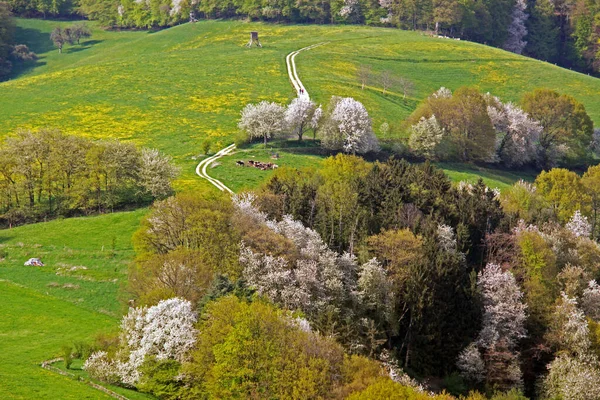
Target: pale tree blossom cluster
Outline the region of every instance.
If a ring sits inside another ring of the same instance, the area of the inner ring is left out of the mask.
[[[392,295],[390,283],[385,270],[374,258],[363,265],[358,265],[355,257],[349,253],[339,254],[329,249],[318,233],[287,215],[280,221],[268,220],[265,214],[257,210],[252,204],[255,197],[252,193],[234,196],[233,201],[238,211],[252,218],[257,223],[263,223],[273,231],[281,235],[292,242],[298,250],[298,255],[291,261],[283,257],[257,253],[242,243],[240,254],[240,262],[243,267],[243,276],[247,283],[261,294],[290,310],[302,310],[309,318],[314,318],[327,310],[341,312],[346,302],[361,302],[363,307],[378,311],[387,316],[391,314]]]
[[[498,98],[493,98],[493,105],[488,106],[487,111],[496,132],[497,137],[496,144],[496,155],[501,162],[510,167],[517,167],[531,162],[535,160],[540,135],[543,129],[539,122],[531,119],[527,113],[517,106],[510,102],[503,104]]]
[[[315,133],[318,128],[323,114],[323,110],[321,105],[319,105],[315,110],[312,117],[310,121],[310,127]]]
[[[576,210],[574,214],[564,227],[573,233],[576,237],[580,237],[589,238],[591,235],[591,229],[592,231],[591,225],[588,221],[587,217],[581,214],[580,210]]]
[[[116,362],[110,359],[105,351],[98,351],[90,355],[82,367],[91,376],[99,380],[110,383],[117,383],[121,380],[117,371]]]
[[[285,122],[290,132],[297,136],[299,140],[302,140],[303,134],[314,125],[318,126],[320,116],[318,114],[315,121],[315,113],[317,109],[317,105],[309,99],[305,97],[295,97],[285,110]]]
[[[173,165],[171,157],[160,153],[157,149],[153,149],[143,148],[141,156],[141,165],[139,173],[142,187],[154,197],[159,198],[168,196],[172,192],[171,181],[179,174],[179,168]]]
[[[557,398],[573,400],[590,400],[600,398],[600,366],[597,356],[591,348],[591,342],[588,324],[584,314],[578,307],[576,300],[562,293],[554,315],[554,338],[561,350],[558,355],[547,367],[549,372],[544,381],[542,386],[544,398]]]
[[[379,149],[378,141],[373,131],[370,118],[366,109],[363,104],[352,98],[333,98],[334,105],[325,128],[324,135],[322,142],[325,147],[332,150],[342,150],[347,153],[354,154],[375,151]]]
[[[592,368],[588,362],[563,354],[559,354],[548,367],[549,372],[544,382],[543,386],[545,398],[553,399],[572,400],[596,400],[600,398],[600,370],[597,368]]]
[[[386,320],[391,320],[393,309],[393,305],[394,297],[391,282],[386,271],[380,263],[374,258],[359,267],[357,286],[359,299],[365,308],[371,310],[376,310],[378,314],[385,316]]]
[[[263,101],[257,104],[249,104],[242,110],[240,120],[237,127],[248,134],[250,138],[263,138],[266,145],[267,140],[277,135],[282,133],[285,128],[285,108],[277,103],[271,102]]]
[[[522,54],[523,51],[528,42],[523,39],[527,36],[528,30],[527,32],[526,22],[529,16],[526,12],[527,6],[527,2],[524,0],[517,0],[513,8],[511,16],[511,22],[508,28],[508,36],[504,44],[503,48],[508,51],[518,54]]]
[[[433,98],[452,98],[453,95],[451,90],[447,88],[443,87],[439,87],[441,88],[439,89],[430,96]]]
[[[594,279],[588,282],[588,287],[584,290],[582,298],[582,303],[581,305],[586,315],[591,318],[597,321],[600,321],[600,286]]]
[[[440,247],[444,250],[449,252],[456,251],[457,247],[457,242],[456,237],[454,231],[452,227],[444,224],[439,224],[437,228],[437,236],[439,241]]]
[[[516,236],[524,232],[530,232],[541,233],[539,229],[536,225],[532,224],[528,224],[522,219],[520,219],[517,223],[515,227],[513,228],[513,232]]]
[[[122,348],[116,360],[109,360],[104,352],[94,353],[86,362],[86,370],[99,379],[118,376],[118,380],[124,384],[134,386],[140,379],[140,368],[148,356],[154,356],[158,360],[175,360],[179,362],[185,361],[188,353],[193,347],[196,340],[197,332],[194,326],[197,321],[197,317],[189,301],[177,298],[160,301],[157,305],[147,308],[143,307],[133,308],[122,319],[120,340]],[[108,372],[112,367],[112,372]]]
[[[526,306],[523,301],[523,295],[513,275],[508,271],[503,271],[499,265],[490,263],[478,275],[477,285],[481,295],[484,308],[482,328],[476,341],[463,350],[459,356],[457,364],[465,377],[476,381],[481,380],[483,375],[505,382],[511,387],[519,387],[523,383],[519,367],[519,359],[517,350],[518,342],[526,336],[525,322],[526,318]],[[483,360],[492,358],[499,353],[505,353],[506,365],[501,369],[490,370],[495,366],[486,364]]]
[[[399,365],[398,361],[388,351],[384,349],[379,356],[379,359],[382,363],[384,367],[387,371],[390,377],[393,381],[398,383],[404,386],[410,387],[414,389],[418,392],[423,393],[426,391],[425,387],[420,383],[413,379],[405,373]]]
[[[339,15],[344,18],[348,18],[358,13],[360,4],[358,0],[344,0],[343,5],[339,11]]]
[[[428,118],[422,117],[419,122],[411,127],[412,132],[409,138],[409,148],[417,154],[430,159],[435,158],[435,153],[436,149],[443,139],[445,131],[443,127],[441,127],[434,114],[432,116]]]

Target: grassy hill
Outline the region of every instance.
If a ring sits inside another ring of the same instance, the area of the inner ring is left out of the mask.
[[[422,99],[442,85],[454,89],[462,85],[475,85],[504,99],[516,101],[528,90],[544,86],[559,89],[574,96],[584,103],[593,119],[600,124],[600,80],[545,63],[474,43],[428,37],[416,32],[358,26],[291,26],[229,21],[207,21],[183,25],[159,32],[111,32],[94,28],[93,37],[78,46],[67,47],[63,55],[54,49],[47,35],[54,26],[68,23],[34,20],[18,20],[18,40],[29,44],[41,57],[37,66],[17,73],[12,80],[0,84],[0,137],[20,127],[29,128],[52,126],[67,132],[98,138],[118,138],[158,148],[174,156],[184,171],[177,188],[207,186],[192,173],[205,138],[212,138],[215,150],[232,142],[239,112],[246,103],[269,99],[285,103],[295,96],[287,77],[284,59],[289,52],[314,43],[327,42],[322,46],[297,56],[298,73],[315,100],[325,104],[331,95],[353,96],[364,103],[373,117],[375,130],[385,121],[391,126],[388,138],[402,135],[398,127]],[[415,82],[415,91],[405,99],[397,92],[383,96],[377,82],[373,80],[363,92],[355,76],[360,64],[370,65],[375,73],[388,69]],[[249,49],[244,47],[251,30],[258,30],[264,47]],[[244,181],[233,181],[232,186],[243,186]]]

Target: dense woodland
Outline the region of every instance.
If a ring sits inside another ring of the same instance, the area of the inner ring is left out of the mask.
[[[85,16],[109,27],[150,28],[160,28],[188,21],[191,13],[197,18],[242,18],[280,22],[365,24],[428,31],[483,43],[586,72],[600,72],[600,60],[598,40],[600,33],[600,3],[595,0],[484,0],[469,0],[463,1],[447,0],[303,0],[297,1],[285,0],[265,1],[212,0],[7,0],[15,14],[27,16],[62,17]]]
[[[321,170],[280,168],[260,190],[228,198],[180,194],[155,203],[134,238],[137,257],[130,270],[128,291],[136,304],[123,319],[120,334],[79,348],[87,372],[99,379],[152,393],[161,398],[285,398],[426,399],[435,391],[441,400],[470,393],[470,399],[517,399],[532,398],[597,399],[600,394],[600,271],[598,166],[590,168],[582,177],[561,168],[541,173],[534,183],[519,182],[502,194],[480,183],[452,185],[443,172],[428,164],[415,165],[393,159],[383,163],[369,163],[358,157],[341,154],[326,160]]]

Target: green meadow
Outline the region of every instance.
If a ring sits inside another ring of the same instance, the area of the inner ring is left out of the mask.
[[[155,32],[127,31],[105,31],[92,24],[93,36],[78,46],[67,46],[61,55],[52,45],[47,34],[57,25],[69,25],[64,22],[19,19],[18,41],[28,43],[40,57],[37,65],[17,72],[11,81],[0,83],[0,136],[4,136],[18,128],[57,127],[66,132],[99,139],[117,138],[160,149],[173,156],[182,169],[182,174],[176,185],[178,189],[207,187],[208,183],[198,180],[193,169],[201,154],[201,144],[207,139],[212,140],[212,152],[232,142],[237,130],[238,114],[246,103],[269,100],[286,103],[295,96],[285,70],[285,57],[289,52],[316,43],[325,43],[296,57],[299,75],[315,101],[326,104],[332,95],[352,96],[364,103],[372,116],[375,131],[384,121],[391,125],[386,140],[403,136],[402,122],[426,96],[443,85],[453,89],[463,85],[473,85],[485,92],[489,91],[505,100],[518,101],[525,92],[537,87],[558,88],[582,101],[595,121],[600,124],[600,80],[538,61],[474,43],[429,37],[417,32],[358,26],[325,26],[279,25],[233,21],[204,21]],[[375,75],[386,69],[414,81],[415,89],[404,98],[398,89],[384,96],[375,77],[362,91],[355,75],[360,64],[370,65]],[[244,46],[252,30],[258,30],[264,47],[248,49]],[[229,179],[226,183],[234,187],[244,186],[248,182]]]
[[[91,340],[99,333],[117,329],[123,307],[119,301],[119,289],[126,280],[127,267],[134,255],[131,238],[146,210],[142,210],[84,218],[76,218],[29,225],[0,231],[0,351],[3,361],[0,365],[0,397],[11,399],[56,399],[111,398],[77,381],[43,369],[38,365],[43,361],[60,355],[61,346],[79,340]],[[42,267],[27,267],[22,264],[31,257],[40,257],[46,265]],[[127,390],[127,398],[137,394]]]

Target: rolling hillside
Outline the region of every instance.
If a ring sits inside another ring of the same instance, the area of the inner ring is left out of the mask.
[[[233,141],[239,112],[246,103],[268,99],[284,103],[295,96],[286,75],[284,59],[289,52],[310,44],[328,42],[297,57],[298,72],[316,102],[326,103],[331,95],[353,96],[365,104],[373,118],[375,130],[385,121],[390,125],[389,139],[400,135],[399,126],[422,99],[442,85],[454,89],[462,85],[475,85],[506,100],[518,101],[527,90],[544,86],[558,89],[574,96],[584,103],[593,119],[600,124],[600,80],[534,60],[474,43],[428,37],[416,32],[356,26],[285,26],[229,21],[207,21],[184,25],[158,32],[112,32],[95,29],[92,37],[80,46],[70,46],[60,55],[46,36],[58,22],[19,19],[18,41],[28,43],[41,57],[38,66],[20,72],[11,81],[0,83],[0,137],[20,128],[57,127],[64,131],[100,139],[119,138],[158,148],[174,156],[184,171],[177,188],[206,186],[193,175],[195,159],[201,153],[200,145],[207,138],[212,138],[214,151]],[[374,79],[363,92],[355,76],[360,64],[370,65],[374,73],[387,69],[413,80],[416,90],[404,99],[400,92],[382,96],[380,85]],[[258,30],[264,47],[249,49],[244,47],[251,30]]]

